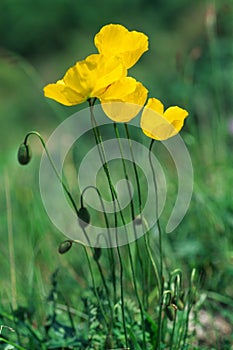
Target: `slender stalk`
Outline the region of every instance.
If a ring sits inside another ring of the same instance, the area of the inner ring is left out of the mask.
[[[196,271],[195,267],[192,271],[189,283],[189,287],[187,307],[186,321],[186,325],[184,334],[183,338],[184,346],[185,344],[185,340],[186,340],[188,336],[189,322],[190,313],[192,309],[193,305],[195,301],[196,295],[196,286],[195,282],[196,276]]]
[[[143,349],[147,350],[146,349],[146,345],[145,332],[145,326],[144,313],[144,309],[140,299],[137,285],[135,271],[133,265],[132,253],[131,252],[130,246],[128,243],[127,247],[130,261],[130,263],[132,274],[134,285],[136,297],[139,305],[140,313],[142,322],[143,336]]]
[[[102,281],[106,292],[106,294],[109,300],[109,305],[111,305],[111,303],[109,297],[109,290],[107,286],[103,271],[98,259],[97,261],[95,258],[95,261],[97,265]],[[103,203],[100,192],[99,192],[97,188],[93,186],[87,186],[83,191],[81,195],[81,207],[84,207],[83,198],[84,198],[84,194],[87,189],[92,188],[96,189],[100,200],[103,207],[104,209]],[[82,227],[83,232],[87,240],[89,246],[91,246],[91,244],[88,236],[86,232],[85,227]],[[93,251],[92,252],[93,254]]]
[[[117,198],[115,190],[113,185],[112,182],[106,159],[105,152],[100,132],[94,116],[94,111],[93,111],[95,100],[96,99],[93,100],[89,99],[89,104],[92,124],[93,126],[93,131],[97,147],[101,161],[103,167],[108,181],[112,199],[114,207],[114,216],[115,222],[116,236],[117,238],[117,229],[118,223],[116,211],[115,199]],[[120,268],[120,291],[122,318],[124,333],[125,341],[125,345],[127,349],[128,347],[128,341],[126,325],[125,317],[124,304],[124,299],[123,276],[123,264],[119,246],[117,244],[116,248],[118,256]]]
[[[152,266],[158,283],[159,289],[160,291],[161,287],[161,283],[158,270],[151,251],[149,240],[149,234],[148,236],[149,230],[146,221],[141,217],[142,224],[143,228],[143,231],[146,233],[143,235],[146,249]],[[127,137],[129,144],[130,151],[133,164],[134,171],[136,180],[137,189],[139,204],[139,212],[141,216],[142,211],[142,198],[141,193],[140,182],[136,164],[131,140],[129,132],[128,126],[129,125],[125,124],[125,128]],[[159,215],[155,214],[157,215],[156,217]]]
[[[4,338],[3,339],[0,335],[0,341],[5,343],[8,344],[6,347],[7,348],[8,346],[9,345],[10,345],[19,350],[26,350],[26,348],[22,347],[15,343]]]
[[[45,143],[42,137],[39,133],[35,131],[30,131],[25,137],[24,143],[26,144],[28,139],[30,135],[34,135],[38,137],[39,138],[48,158],[51,165],[58,179],[66,193],[69,198],[74,209],[77,215],[78,213],[78,209],[74,200],[71,194],[59,173],[49,153]]]
[[[178,299],[180,295],[180,292],[182,280],[182,272],[180,269],[176,269],[170,274],[170,278],[169,280],[170,286],[173,290],[173,293],[174,297]],[[174,343],[175,334],[177,322],[177,309],[175,309],[175,316],[173,322],[172,332],[170,342],[170,346],[171,350],[173,349]],[[182,332],[178,332],[181,334],[179,336],[181,340],[182,338]],[[172,283],[174,284],[174,288],[173,289],[171,285]],[[175,348],[179,349],[179,347],[177,348],[175,345],[174,349],[177,349]]]
[[[93,111],[93,105],[90,101],[91,112],[91,116],[93,124],[93,128],[95,135],[97,144],[100,144],[100,148],[98,148],[102,153],[102,155],[101,160],[104,161],[103,165],[109,184],[111,192],[113,203],[116,199],[118,205],[121,219],[124,226],[126,225],[124,217],[118,200],[117,195],[113,187],[110,174],[107,163],[104,149],[101,137],[97,123],[96,123]],[[127,244],[127,248],[129,256],[130,265],[132,273],[133,280],[135,291],[136,297],[138,301],[141,316],[143,329],[143,345],[146,349],[145,334],[144,310],[140,299],[137,284],[135,272],[134,270],[132,254],[131,249],[129,244]],[[120,277],[121,279],[121,295],[123,292],[123,269],[121,269]],[[120,263],[123,267],[119,248],[117,245],[117,250],[119,258]],[[124,328],[126,331],[126,326],[123,320]],[[124,313],[122,309],[122,311],[122,316]],[[115,217],[116,219],[116,214]]]
[[[81,195],[81,206],[83,206],[83,200],[85,192],[90,189],[94,189],[96,192],[100,201],[101,206],[103,215],[104,215],[105,224],[108,231],[108,236],[110,241],[111,240],[110,233],[110,227],[108,217],[106,213],[106,212],[103,200],[100,192],[97,187],[90,185],[91,186],[87,186],[83,191]],[[111,270],[113,286],[113,294],[114,306],[116,303],[116,281],[115,266],[116,266],[112,248],[110,248],[109,250],[108,248],[110,267],[111,265]],[[106,292],[107,290],[105,286]]]
[[[157,224],[158,234],[159,256],[159,277],[161,284],[159,290],[160,290],[159,297],[159,307],[158,328],[158,336],[156,342],[155,350],[160,350],[161,348],[161,339],[162,323],[162,319],[163,297],[164,284],[163,269],[163,254],[162,237],[162,233],[158,216],[158,194],[157,183],[151,155],[152,153],[152,149],[154,142],[152,138],[149,148],[149,161],[151,168],[153,176],[153,180],[155,192],[155,201],[156,201],[155,205]]]
[[[159,271],[154,260],[150,246],[150,245],[147,234],[145,234],[145,241],[146,249],[148,253],[153,269],[158,283],[158,288],[160,292],[161,289],[161,283]],[[145,225],[146,227],[146,224]]]
[[[45,143],[42,137],[39,133],[35,131],[30,131],[25,137],[24,143],[27,144],[27,141],[30,135],[34,135],[38,137],[39,138],[48,157],[50,163],[58,179],[67,195],[70,200],[73,207],[78,218],[78,209],[76,204],[68,188],[64,182],[57,169],[49,153]],[[99,297],[94,278],[94,276],[92,268],[89,257],[87,251],[86,245],[82,245],[85,252],[85,255],[87,259],[88,263],[89,270],[91,275],[92,282],[96,298],[103,316],[106,326],[107,328],[108,326],[108,322]],[[85,236],[88,242],[88,237],[86,233],[84,228],[82,228]]]
[[[97,261],[96,259],[96,263],[100,273],[101,277],[106,293],[109,300],[109,305],[111,305],[111,303],[109,297],[109,290],[106,283],[103,271],[101,266],[98,259]]]
[[[145,330],[144,313],[144,308],[139,296],[136,277],[134,268],[133,263],[133,261],[131,249],[129,244],[127,245],[130,261],[130,262],[132,273],[134,284],[135,289],[136,297],[138,301],[141,317],[142,322],[143,334],[143,345],[146,350]],[[123,168],[124,174],[127,181],[127,185],[130,197],[132,200],[132,193],[128,181],[129,179],[127,171],[123,153],[122,146],[120,141],[120,137],[116,122],[115,124],[114,122],[114,127],[115,133],[117,138],[120,151]],[[142,261],[138,244],[135,227],[135,225],[133,222],[133,226],[136,243],[136,247],[139,261],[142,268],[143,280],[144,280],[143,262]],[[135,218],[135,213],[133,200],[130,201],[131,212],[131,216],[132,222]],[[144,289],[143,287],[142,290]]]
[[[131,216],[132,222],[134,221],[135,217],[135,211],[134,204],[132,196],[132,192],[129,183],[129,178],[125,162],[124,157],[123,151],[120,139],[119,131],[116,123],[114,123],[114,128],[118,143],[120,151],[123,168],[125,178],[127,182],[127,187],[129,194],[130,200]],[[145,275],[143,259],[142,259],[138,243],[135,226],[135,223],[133,223],[133,226],[135,238],[136,247],[138,260],[139,260],[139,263],[142,268],[142,272],[143,276],[142,278],[145,283]],[[140,194],[139,204],[140,202],[139,209],[139,213],[141,213],[141,196]],[[139,193],[140,191],[139,179],[137,179],[138,181],[139,189]],[[135,167],[135,162],[134,165]]]
[[[88,260],[88,265],[90,272],[93,286],[95,295],[96,295],[97,301],[104,318],[105,324],[108,330],[112,329],[111,328],[111,323],[109,323],[106,315],[101,302],[96,286],[93,272],[91,263],[89,257],[88,252],[87,254],[87,249],[85,245],[83,245],[83,246],[87,260]],[[109,292],[101,266],[98,260],[95,259],[95,263],[96,263],[102,280],[108,299],[110,308],[111,316],[112,316],[111,319],[113,319],[111,304],[109,296]],[[83,227],[81,227],[85,237],[86,238],[89,245],[90,246],[91,246],[89,238],[86,232],[85,227],[81,226]],[[81,195],[81,202],[83,206],[83,198]],[[93,251],[92,249],[92,253],[93,255]]]
[[[170,349],[173,350],[173,347],[174,343],[173,345],[175,333],[176,328],[177,316],[177,311],[176,309],[175,314],[173,322],[172,332],[170,342]]]
[[[108,320],[104,310],[100,299],[99,296],[96,286],[93,272],[89,256],[87,252],[86,246],[83,246],[85,254],[88,264],[88,265],[90,272],[93,286],[94,290],[98,303],[99,306],[103,316],[106,327],[108,330],[109,325],[108,324]]]
[[[13,309],[17,309],[17,295],[16,280],[16,276],[14,248],[13,230],[12,223],[12,213],[9,183],[8,175],[9,174],[5,173],[5,194],[6,198],[7,218],[7,225],[9,253],[10,269],[11,290],[12,301],[12,305]]]

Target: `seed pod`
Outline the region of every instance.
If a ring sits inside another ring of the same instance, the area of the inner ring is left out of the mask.
[[[71,249],[73,242],[70,240],[66,240],[62,242],[61,242],[59,246],[58,251],[61,254],[63,254],[67,252]]]
[[[81,207],[78,212],[78,217],[80,226],[83,228],[84,228],[89,225],[90,221],[90,215],[87,209],[88,208],[82,207]]]
[[[98,248],[94,248],[94,252],[93,257],[95,261],[98,261],[101,255],[101,248],[97,247]]]
[[[19,147],[17,157],[18,155],[18,160],[21,165],[25,165],[29,163],[31,159],[31,150],[28,144],[22,143]]]

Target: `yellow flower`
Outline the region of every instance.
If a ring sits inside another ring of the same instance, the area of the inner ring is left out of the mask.
[[[184,123],[184,119],[188,116],[188,112],[180,107],[175,106],[169,107],[164,113],[164,106],[159,100],[154,98],[150,98],[147,103],[142,113],[141,122],[141,127],[143,131],[147,136],[156,140],[165,140],[177,134],[182,128]]]
[[[139,112],[145,103],[147,98],[148,91],[142,84],[131,77],[125,77],[117,81],[112,84],[106,89],[101,98],[101,104],[104,111],[107,116],[114,121],[119,122],[127,122],[134,118]]]
[[[104,54],[105,56],[110,57],[115,56],[121,59],[123,64],[127,69],[133,66],[137,62],[144,52],[148,50],[148,37],[144,34],[140,32],[134,31],[128,31],[124,26],[117,24],[110,24],[101,28],[101,30],[96,35],[94,39],[95,44],[100,54]]]
[[[85,101],[89,98],[95,97],[100,98],[108,86],[123,77],[126,76],[127,72],[120,61],[115,57],[106,58],[106,57],[100,54],[94,54],[89,56],[84,60],[76,63],[71,69],[70,67],[62,79],[53,84],[49,84],[43,88],[45,96],[55,100],[67,106],[79,104]]]

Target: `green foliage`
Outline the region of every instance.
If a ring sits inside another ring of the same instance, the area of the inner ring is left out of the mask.
[[[7,324],[6,329],[1,336],[0,343],[12,344],[13,349],[45,349],[49,350],[56,349],[84,349],[89,350],[121,348],[124,346],[124,333],[122,321],[120,300],[114,307],[114,319],[107,332],[104,326],[104,319],[92,289],[87,290],[82,300],[82,308],[79,302],[80,318],[75,314],[78,310],[72,309],[67,305],[62,303],[62,296],[58,280],[58,269],[53,274],[51,279],[52,287],[46,301],[47,305],[45,315],[46,318],[43,324],[35,324],[34,319],[36,310],[20,307],[12,312],[12,314],[0,313],[0,323],[3,325]],[[184,348],[186,338],[180,339],[184,336],[187,319],[183,312],[189,312],[190,305],[185,301],[179,316],[175,313],[172,319],[166,315],[164,316],[163,337],[164,346],[177,346],[182,343]],[[143,332],[139,309],[135,302],[127,298],[125,301],[125,312],[130,349],[135,349],[139,350],[143,349]],[[154,349],[157,331],[157,324],[149,314],[145,312],[146,328],[146,345],[148,350]],[[100,288],[98,291],[101,303],[106,304],[106,295]],[[177,339],[171,339],[174,337],[172,325],[177,327]],[[184,311],[186,305],[188,309]]]
[[[126,5],[124,0],[113,1],[110,3],[106,0],[102,0],[97,4],[82,0],[77,1],[73,0],[49,0],[37,0],[32,3],[30,0],[2,0],[0,6],[0,11],[4,14],[0,23],[1,45],[5,48],[19,53],[25,56],[29,57],[51,52],[53,50],[63,50],[70,42],[70,37],[76,32],[92,33],[104,24],[112,22],[116,23],[119,22],[119,17],[123,17],[124,22],[134,25],[133,18],[137,18],[143,12],[146,17],[153,12],[154,20],[168,22],[170,27],[176,20],[176,16],[172,15],[177,11],[182,11],[192,5],[192,1],[170,1],[168,7],[166,2],[162,1],[155,2],[151,1],[128,0]],[[126,8],[130,12],[131,16],[125,16]]]

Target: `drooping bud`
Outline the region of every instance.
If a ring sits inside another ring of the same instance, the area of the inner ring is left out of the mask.
[[[183,300],[179,297],[177,298],[176,296],[173,300],[173,304],[177,306],[178,310],[182,311],[182,309],[183,311],[185,306]]]
[[[31,150],[28,144],[24,143],[22,143],[19,147],[17,157],[18,155],[18,160],[21,165],[26,165],[30,162],[31,158]]]
[[[78,210],[78,215],[79,223],[82,228],[84,228],[90,224],[90,215],[87,209],[88,208],[82,207]]]
[[[67,252],[71,249],[73,243],[74,242],[70,240],[66,240],[62,242],[61,242],[59,246],[58,251],[61,254],[63,254]]]
[[[167,308],[165,310],[166,314],[170,321],[174,321],[176,314],[177,309],[176,305],[172,304],[165,307]]]
[[[95,261],[98,261],[101,255],[102,250],[101,249],[100,247],[96,247],[98,248],[94,248],[94,252],[93,257]]]
[[[142,219],[141,215],[139,215],[135,217],[134,221],[135,225],[139,225],[137,226],[142,225]]]

